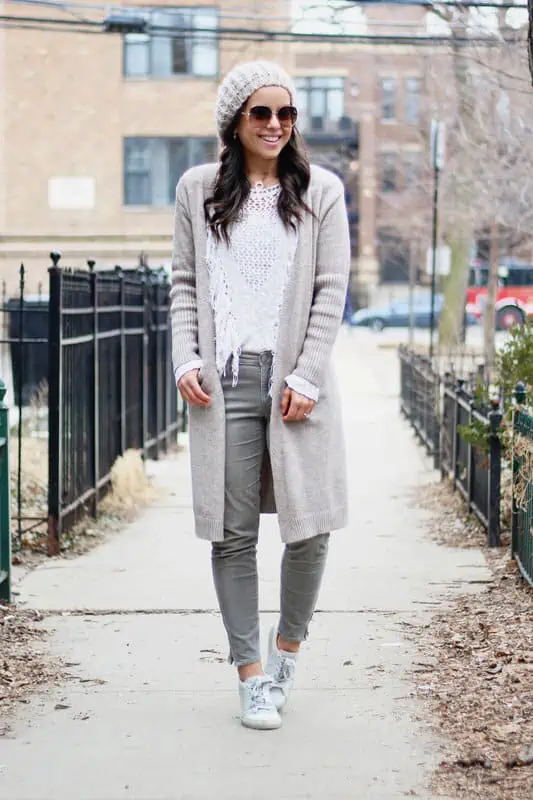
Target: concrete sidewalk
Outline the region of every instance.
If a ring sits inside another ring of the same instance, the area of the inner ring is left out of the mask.
[[[166,488],[161,500],[122,532],[91,552],[74,560],[51,560],[26,577],[18,588],[26,604],[52,612],[46,623],[53,631],[52,646],[71,666],[72,679],[61,689],[35,699],[15,721],[13,738],[0,740],[0,798],[7,800],[116,800],[126,798],[149,800],[292,798],[393,800],[414,791],[425,800],[432,796],[424,787],[429,770],[438,760],[438,744],[416,720],[417,706],[405,672],[418,655],[402,634],[411,625],[425,619],[442,598],[487,575],[480,552],[442,549],[424,537],[425,515],[410,503],[414,487],[437,478],[398,412],[396,354],[376,349],[376,339],[364,331],[343,331],[335,351],[344,399],[347,442],[350,450],[351,528],[332,537],[330,560],[320,602],[299,665],[297,685],[280,732],[249,732],[239,725],[235,674],[224,661],[227,648],[211,582],[209,545],[194,539],[187,455],[149,465],[159,486]],[[265,635],[278,609],[278,574],[281,549],[274,519],[264,519],[260,545],[262,629]],[[69,708],[54,710],[58,701]]]

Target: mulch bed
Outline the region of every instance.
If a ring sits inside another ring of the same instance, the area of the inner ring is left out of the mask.
[[[531,800],[533,796],[533,589],[522,579],[510,554],[505,534],[502,548],[496,551],[486,548],[486,534],[475,521],[465,516],[462,500],[446,483],[423,489],[417,503],[433,512],[429,534],[444,545],[483,548],[493,579],[486,588],[458,598],[420,631],[419,645],[424,654],[422,668],[416,671],[417,690],[438,720],[438,728],[448,740],[444,757],[433,779],[432,790],[447,797],[490,800]]]

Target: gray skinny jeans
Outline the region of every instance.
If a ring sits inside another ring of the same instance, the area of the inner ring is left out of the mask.
[[[212,544],[212,565],[215,588],[230,647],[230,660],[240,667],[261,661],[258,601],[258,580],[256,556],[260,516],[260,474],[265,449],[268,445],[271,402],[269,387],[272,359],[271,353],[253,354],[243,353],[240,358],[239,379],[236,387],[232,387],[231,373],[223,379],[226,417],[226,449],[224,541]],[[290,642],[301,642],[306,638],[309,623],[314,611],[325,567],[330,534],[323,534],[306,540],[286,545],[281,564],[281,589],[279,634]]]

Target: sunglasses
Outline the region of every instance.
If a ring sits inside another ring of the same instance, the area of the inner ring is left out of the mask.
[[[248,116],[251,121],[258,124],[264,124],[269,123],[274,115],[276,116],[278,121],[282,127],[291,127],[295,125],[297,120],[298,114],[296,107],[292,106],[284,106],[279,108],[277,112],[273,111],[270,107],[258,105],[253,107],[248,111],[241,113],[245,116]]]

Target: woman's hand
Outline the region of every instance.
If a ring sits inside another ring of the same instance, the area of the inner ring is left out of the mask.
[[[309,416],[316,405],[314,401],[294,391],[287,387],[284,392],[281,404],[282,419],[286,422],[299,422],[304,421]]]
[[[189,404],[194,406],[207,407],[211,404],[211,398],[202,389],[198,379],[199,370],[195,369],[185,373],[178,383],[178,388],[183,399]]]

